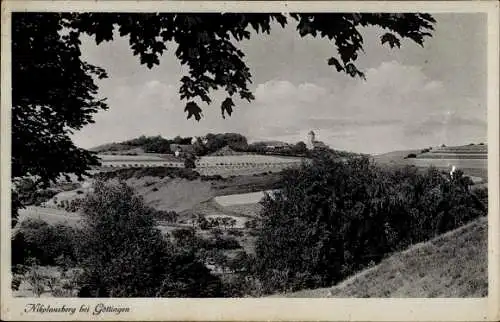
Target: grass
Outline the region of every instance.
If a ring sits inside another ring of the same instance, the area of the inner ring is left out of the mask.
[[[282,177],[281,173],[269,173],[265,174],[259,173],[261,174],[247,175],[241,175],[228,178],[224,181],[217,181],[212,184],[212,188],[216,196],[256,192],[266,190],[271,190],[279,188],[281,184]]]
[[[445,153],[436,152],[434,153],[424,153],[417,156],[417,158],[422,159],[459,159],[463,160],[472,159],[487,159],[488,157],[486,153],[475,153],[469,152],[453,153],[455,152]]]
[[[396,151],[372,156],[373,161],[381,166],[400,167],[411,165],[417,166],[420,169],[425,169],[432,165],[437,168],[449,171],[452,164],[456,165],[466,175],[483,178],[486,182],[488,178],[487,167],[487,153],[477,152],[487,146],[475,145],[473,146],[462,146],[442,148],[426,153],[421,154],[419,150],[412,150]],[[412,153],[416,154],[417,158],[406,159],[405,157]]]
[[[462,227],[442,235],[430,241],[414,245],[405,251],[394,254],[385,259],[378,265],[361,272],[333,287],[310,290],[275,296],[280,297],[314,298],[323,297],[349,297],[362,298],[415,297],[430,298],[443,297],[447,298],[456,297],[487,297],[488,286],[487,221],[487,217],[482,217]]]

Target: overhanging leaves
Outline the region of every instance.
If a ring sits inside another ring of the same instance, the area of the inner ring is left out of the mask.
[[[160,63],[159,56],[170,46],[169,42],[174,42],[178,45],[175,53],[181,64],[188,67],[188,74],[181,79],[180,97],[187,100],[198,98],[210,105],[212,91],[223,87],[230,96],[238,93],[240,98],[251,101],[255,98],[247,86],[251,83],[251,73],[244,60],[244,53],[236,46],[239,41],[251,38],[252,33],[270,33],[274,22],[283,28],[288,22],[286,15],[278,13],[200,13],[196,14],[180,13],[131,13],[127,14],[87,13],[75,16],[73,26],[81,31],[94,36],[98,41],[111,39],[110,26],[118,26],[121,36],[129,36],[131,48],[135,55],[139,55],[140,63],[150,68]],[[373,26],[388,30],[381,38],[382,44],[388,43],[392,48],[401,46],[401,39],[408,39],[422,45],[425,37],[430,36],[435,20],[429,14],[415,13],[292,13],[288,15],[297,22],[296,30],[303,37],[308,36],[324,38],[332,44],[336,51],[335,57],[328,59],[328,64],[334,66],[338,72],[343,72],[352,77],[364,77],[363,72],[359,70],[355,64],[359,55],[363,50],[363,38],[359,31],[360,27]]]
[[[399,49],[400,47],[400,43],[399,39],[392,34],[390,33],[386,33],[382,36],[381,37],[381,43],[384,44],[388,42],[391,48],[394,48],[396,45]]]
[[[233,107],[235,106],[232,99],[228,97],[223,101],[221,105],[221,110],[222,116],[225,120],[225,114],[227,111],[227,113],[230,117],[233,111]]]
[[[195,117],[196,121],[200,121],[202,116],[202,111],[200,107],[195,102],[191,101],[186,104],[184,111],[187,112],[187,119],[189,119],[193,116]]]

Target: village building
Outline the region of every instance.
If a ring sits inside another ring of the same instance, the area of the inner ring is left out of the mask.
[[[264,142],[266,145],[266,149],[273,150],[278,150],[285,149],[291,146],[290,145],[290,144],[286,142],[278,141],[266,141]]]
[[[330,147],[324,143],[321,141],[317,141],[315,136],[317,136],[315,134],[312,130],[308,133],[307,138],[307,142],[306,144],[308,149],[311,150],[317,148],[321,148],[326,149]]]
[[[189,144],[190,145],[172,144],[170,144],[170,149],[174,154],[177,157],[181,157],[183,154],[188,153],[194,153],[194,150],[193,145]]]

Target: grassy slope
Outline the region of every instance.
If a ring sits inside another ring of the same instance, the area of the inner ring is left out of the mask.
[[[405,157],[409,154],[414,153],[412,154],[416,154],[420,153],[420,150],[403,150],[399,151],[395,151],[382,154],[374,155],[372,156],[373,160],[379,164],[405,164],[407,163]]]
[[[487,272],[487,217],[482,217],[460,228],[442,235],[428,242],[415,245],[407,250],[393,255],[385,259],[378,265],[357,274],[334,287],[311,290],[306,290],[279,296],[290,297],[312,298],[323,297],[482,297],[487,296],[488,283]]]

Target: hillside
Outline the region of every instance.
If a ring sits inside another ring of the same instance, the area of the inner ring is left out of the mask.
[[[131,145],[122,143],[109,143],[101,145],[88,149],[93,152],[104,153],[118,152],[123,153],[131,153],[135,152],[138,153],[142,153],[145,151],[141,148],[137,148]]]
[[[487,217],[482,217],[460,228],[442,235],[430,241],[414,245],[405,251],[394,254],[384,260],[378,265],[361,272],[333,287],[301,291],[288,294],[273,296],[276,297],[316,298],[323,297],[356,297],[360,298],[373,297],[471,297],[482,297],[487,296],[488,286],[487,266],[488,261],[487,250]]]
[[[404,163],[408,155],[415,154],[415,158],[429,159],[446,158],[471,159],[469,158],[478,159],[487,158],[487,145],[480,143],[482,144],[472,144],[459,146],[439,147],[420,149],[415,149],[395,151],[371,156],[375,161],[382,164],[393,163],[395,164]]]
[[[405,159],[406,156],[410,154],[418,154],[422,150],[418,150],[414,149],[415,150],[402,150],[394,151],[386,153],[374,155],[372,155],[373,160],[378,163],[383,164],[392,163],[396,163],[400,162]]]
[[[419,150],[411,150],[395,151],[378,155],[373,155],[372,158],[374,162],[382,166],[394,167],[413,166],[423,169],[433,166],[444,171],[450,171],[453,166],[462,171],[469,176],[481,178],[483,182],[487,182],[488,178],[487,166],[488,154],[488,148],[486,144],[481,143],[479,144],[473,144],[457,146],[428,148]]]

